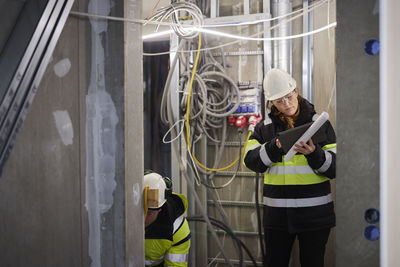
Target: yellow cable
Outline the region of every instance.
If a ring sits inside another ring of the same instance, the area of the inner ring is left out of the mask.
[[[149,185],[146,185],[144,189],[144,195],[143,193],[144,197],[144,218],[146,219],[148,209],[147,200],[147,194],[149,187]]]
[[[201,33],[199,33],[198,48],[194,66],[193,69],[189,86],[188,99],[187,103],[186,120],[186,136],[189,152],[192,156],[195,162],[201,167],[206,170],[211,171],[223,171],[230,168],[236,164],[240,158],[238,157],[229,165],[228,166],[217,169],[209,168],[200,163],[191,151],[191,148],[189,134],[189,124],[190,106],[191,94],[194,78],[198,63],[199,55],[200,55],[201,43]],[[245,144],[242,150],[241,155],[243,155],[244,151],[245,148],[250,137],[252,132],[250,130],[245,143]]]

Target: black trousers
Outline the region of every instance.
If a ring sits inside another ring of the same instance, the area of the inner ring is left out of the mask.
[[[321,229],[321,230],[305,232],[295,234],[291,234],[285,231],[274,230],[270,229],[264,229],[265,242],[266,246],[266,254],[264,266],[267,267],[288,267],[292,249],[296,236],[299,240],[300,258],[301,267],[324,267],[324,259],[326,244],[328,240],[331,228]]]

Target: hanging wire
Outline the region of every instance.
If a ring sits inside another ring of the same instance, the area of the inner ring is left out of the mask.
[[[198,36],[199,32],[194,29],[198,28],[202,28],[204,24],[203,16],[201,11],[196,5],[189,2],[177,2],[162,8],[158,9],[149,19],[144,25],[145,25],[150,21],[162,22],[166,21],[170,21],[174,22],[170,26],[173,30],[179,37],[184,38],[190,39]],[[187,16],[191,18],[191,24],[182,24],[179,15],[181,12],[186,13]],[[158,24],[155,31],[157,32],[160,26]]]

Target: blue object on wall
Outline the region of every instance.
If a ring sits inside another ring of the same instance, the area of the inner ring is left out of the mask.
[[[372,225],[365,227],[364,234],[365,238],[369,240],[370,241],[375,241],[379,240],[380,236],[380,232],[379,228],[373,225]]]
[[[380,214],[378,210],[374,208],[369,208],[371,209],[367,209],[364,214],[364,219],[365,219],[367,223],[374,224],[378,223],[380,218]]]
[[[379,54],[380,48],[380,42],[378,40],[374,39],[369,39],[364,45],[364,49],[367,54],[373,56]]]

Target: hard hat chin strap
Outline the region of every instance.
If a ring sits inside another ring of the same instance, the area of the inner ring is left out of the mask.
[[[147,196],[148,191],[149,187],[147,184],[144,189],[144,219],[146,219],[148,209]]]

